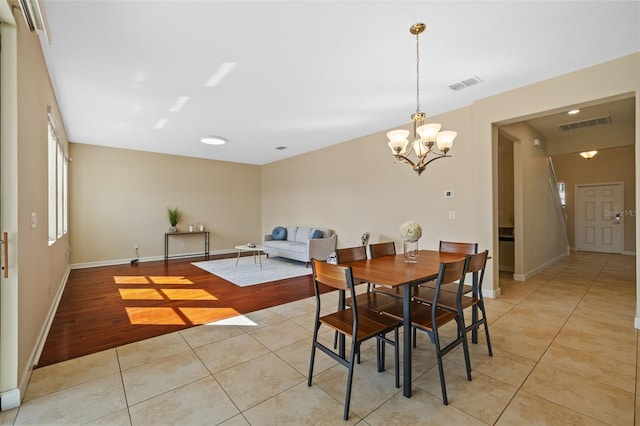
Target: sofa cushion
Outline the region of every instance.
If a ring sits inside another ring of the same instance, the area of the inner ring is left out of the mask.
[[[305,243],[294,243],[290,245],[290,251],[300,253],[306,253],[307,249],[307,244]]]
[[[310,227],[300,226],[302,227],[298,227],[294,241],[300,243],[306,243],[310,238],[311,240],[311,234],[312,228]]]
[[[311,234],[311,238],[314,239],[323,238],[324,236],[323,232],[322,231],[318,229],[314,229]]]
[[[277,226],[279,227],[274,228],[272,232],[272,236],[273,240],[285,240],[287,236],[287,229],[281,226]]]
[[[319,231],[323,234],[319,237],[316,238],[328,238],[330,237],[332,233],[331,230],[330,230],[326,228],[314,228],[312,231],[312,235],[314,231]]]
[[[287,235],[286,237],[287,241],[293,242],[296,241],[296,235],[298,227],[296,226],[287,226]]]
[[[276,240],[266,240],[268,241],[264,241],[263,246],[282,250],[291,250],[291,247],[294,243],[288,241]]]

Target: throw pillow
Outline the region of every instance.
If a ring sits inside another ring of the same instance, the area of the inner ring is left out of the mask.
[[[287,229],[281,226],[277,226],[279,227],[274,228],[272,232],[272,238],[275,240],[285,240],[287,235]]]
[[[323,238],[323,233],[321,230],[317,229],[316,229],[312,232],[311,237],[313,239]]]

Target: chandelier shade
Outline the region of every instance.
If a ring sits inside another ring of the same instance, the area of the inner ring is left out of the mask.
[[[449,152],[457,135],[456,131],[442,131],[439,123],[425,123],[425,114],[420,111],[420,76],[419,35],[426,29],[426,25],[422,23],[416,23],[410,29],[410,33],[416,36],[416,112],[411,115],[412,125],[412,132],[404,129],[393,130],[387,133],[388,145],[397,161],[411,166],[415,172],[419,175],[423,172],[428,164],[439,158],[450,157]],[[413,151],[416,158],[410,158]]]

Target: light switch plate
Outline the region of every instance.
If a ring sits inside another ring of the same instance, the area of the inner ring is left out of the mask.
[[[32,229],[35,229],[37,224],[37,217],[36,212],[31,212],[30,219],[30,225]]]
[[[453,198],[454,196],[454,191],[452,190],[445,190],[444,195],[445,198]]]

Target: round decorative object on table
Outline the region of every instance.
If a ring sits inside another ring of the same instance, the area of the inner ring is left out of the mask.
[[[418,251],[418,242],[422,235],[422,227],[415,221],[407,221],[400,226],[400,231],[404,244],[404,254],[405,262],[410,263],[417,263]]]

